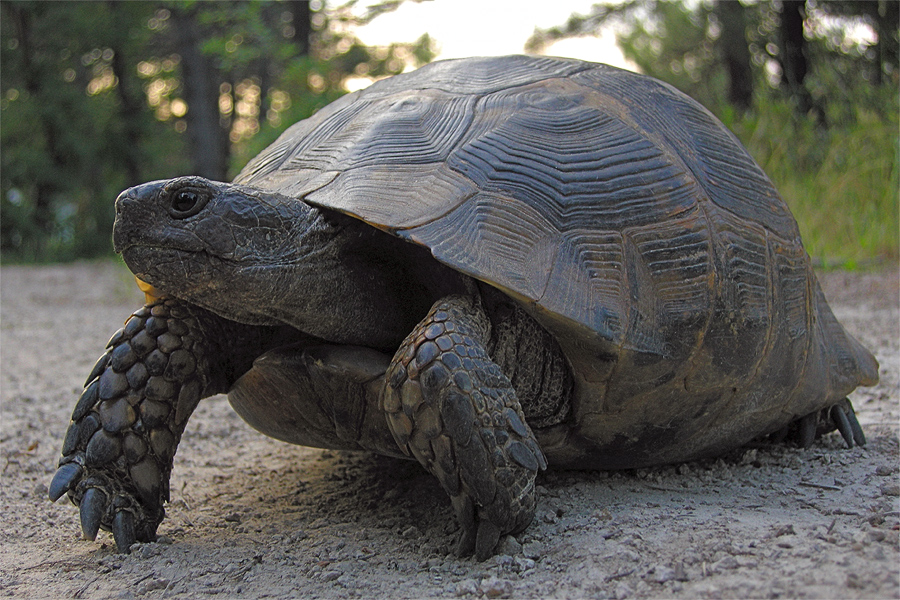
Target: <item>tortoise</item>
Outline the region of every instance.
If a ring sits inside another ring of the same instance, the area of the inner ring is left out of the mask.
[[[165,512],[172,461],[188,417],[201,399],[223,391],[238,414],[262,433],[295,444],[413,458],[435,476],[449,496],[461,529],[458,554],[488,558],[502,535],[524,531],[535,514],[535,478],[546,466],[580,469],[635,468],[713,456],[765,436],[793,439],[805,447],[837,427],[850,447],[866,442],[847,395],[858,386],[877,383],[878,363],[835,319],[817,282],[794,218],[768,179],[732,134],[701,105],[661,81],[604,65],[558,58],[513,56],[440,61],[347,95],[290,128],[228,184],[191,176],[133,186],[117,198],[113,244],[147,293],[147,301],[111,339],[75,407],[49,494],[54,502],[65,493],[79,507],[83,537],[94,540],[100,527],[111,531],[120,552],[136,541],[152,540]]]

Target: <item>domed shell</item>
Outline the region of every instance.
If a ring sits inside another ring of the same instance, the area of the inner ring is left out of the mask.
[[[628,385],[648,389],[678,371],[677,365],[704,361],[717,363],[706,371],[746,381],[747,361],[735,356],[774,354],[773,367],[811,354],[819,293],[793,217],[767,178],[730,132],[703,107],[663,82],[608,66],[565,59],[515,56],[437,62],[344,97],[292,127],[244,169],[235,182],[269,189],[354,216],[378,228],[430,249],[437,260],[508,293],[557,337],[577,373],[587,381],[615,383],[609,371],[612,356],[629,365]],[[840,341],[844,354],[866,353],[853,341]],[[856,386],[856,361],[841,371]]]

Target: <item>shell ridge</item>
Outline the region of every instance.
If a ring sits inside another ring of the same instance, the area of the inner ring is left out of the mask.
[[[713,203],[738,217],[760,224],[768,224],[778,230],[792,236],[797,229],[796,222],[784,207],[767,176],[743,148],[735,137],[704,107],[668,84],[640,76],[642,99],[633,98],[638,91],[634,85],[619,80],[620,73],[612,73],[610,77],[597,82],[601,88],[611,87],[619,96],[639,102],[642,115],[650,120],[643,127],[651,127],[659,133],[667,146],[675,151]],[[692,155],[700,155],[704,160],[699,160]],[[763,217],[753,211],[763,212]]]

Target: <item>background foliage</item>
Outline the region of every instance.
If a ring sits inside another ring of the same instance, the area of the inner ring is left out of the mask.
[[[226,180],[289,125],[345,93],[348,77],[383,77],[432,60],[435,47],[426,34],[415,43],[366,48],[354,35],[354,28],[398,7],[403,0],[386,0],[368,7],[296,1],[264,2],[235,1],[45,2],[3,0],[0,38],[0,251],[4,260],[61,260],[109,253],[113,198],[123,189],[140,182],[192,173]],[[614,24],[622,52],[643,72],[664,80],[702,102],[736,132],[779,189],[798,218],[808,251],[821,264],[851,266],[898,257],[900,144],[898,111],[900,4],[891,0],[674,1],[627,0],[594,5],[588,15],[573,15],[567,23],[535,32],[526,49],[537,52],[560,38],[595,34],[603,26]]]
[[[414,43],[375,48],[364,46],[353,34],[354,28],[400,4],[387,1],[367,11],[350,4],[334,7],[316,1],[250,2],[242,1],[38,2],[4,0],[0,5],[0,247],[4,260],[56,260],[109,254],[114,199],[121,190],[141,182],[191,173],[226,181],[285,128],[342,95],[348,75],[382,77],[428,62],[435,56],[427,34]]]

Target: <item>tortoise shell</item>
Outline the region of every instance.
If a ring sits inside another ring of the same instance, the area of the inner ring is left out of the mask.
[[[702,106],[661,81],[604,65],[555,58],[514,56],[443,61],[382,81],[344,97],[292,127],[242,171],[235,183],[266,189],[349,215],[404,240],[427,247],[438,261],[505,292],[556,337],[574,372],[577,399],[574,419],[559,431],[538,433],[550,462],[565,463],[591,454],[591,448],[629,447],[629,464],[692,457],[692,448],[715,451],[838,401],[857,386],[877,380],[875,359],[840,327],[823,298],[793,217],[769,180],[734,136]],[[649,449],[655,442],[647,429],[679,429],[678,447]],[[647,446],[645,460],[634,461],[635,444]]]

